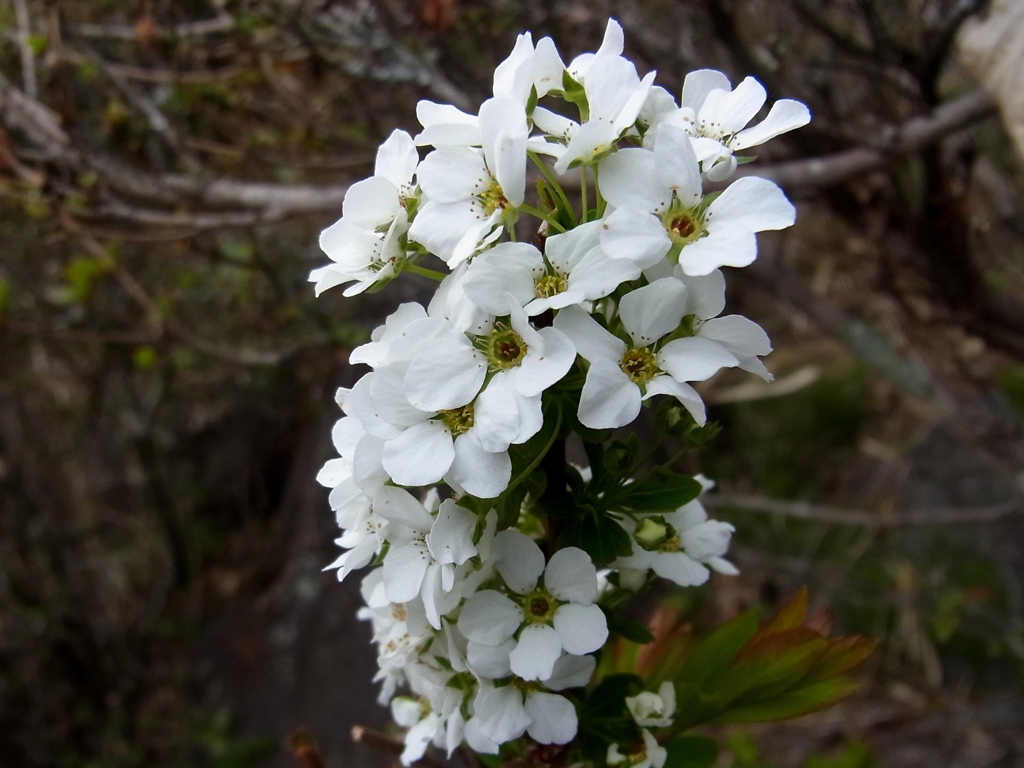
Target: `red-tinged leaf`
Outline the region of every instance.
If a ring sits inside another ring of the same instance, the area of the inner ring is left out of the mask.
[[[831,678],[835,678],[862,664],[874,651],[878,644],[878,639],[865,636],[850,636],[830,639],[828,649],[809,672],[805,682],[825,680]]]
[[[722,712],[709,722],[720,723],[745,723],[766,722],[796,717],[826,708],[855,692],[859,687],[859,683],[849,678],[835,678],[785,692],[779,696],[750,703],[741,703]]]
[[[806,618],[802,625],[806,628],[810,629],[824,636],[828,636],[833,626],[835,619],[835,612],[830,608],[823,608]]]
[[[808,604],[808,590],[805,585],[771,617],[759,629],[757,635],[761,637],[801,626],[807,616]]]
[[[757,632],[757,618],[751,613],[746,613],[732,620],[717,629],[701,643],[686,661],[676,678],[679,683],[687,683],[699,689],[722,672]]]
[[[754,692],[760,695],[777,693],[793,687],[809,672],[828,649],[828,640],[810,630],[797,628],[782,631],[748,645],[738,656],[726,675],[715,682],[716,687],[721,686],[727,693],[730,701]]]

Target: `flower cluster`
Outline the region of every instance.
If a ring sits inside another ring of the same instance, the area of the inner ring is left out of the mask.
[[[382,287],[406,271],[439,281],[429,305],[403,303],[349,359],[371,369],[336,398],[344,414],[332,433],[337,454],[319,473],[340,527],[338,578],[374,563],[361,588],[379,654],[380,697],[407,732],[402,762],[409,765],[432,743],[450,753],[463,742],[485,754],[525,735],[539,744],[567,745],[578,735],[578,690],[589,684],[609,632],[605,594],[642,586],[655,574],[687,587],[707,581],[709,570],[736,572],[724,558],[733,527],[708,519],[696,496],[703,488],[690,477],[653,483],[635,475],[641,464],[598,461],[612,429],[632,424],[647,401],[662,395],[697,425],[705,424],[705,406],[693,384],[734,366],[771,379],[760,358],[772,350],[764,330],[743,316],[725,315],[724,267],[745,267],[756,258],[756,233],[792,225],[795,209],[774,183],[746,175],[715,194],[704,194],[703,179],[725,182],[737,167],[736,153],[807,122],[810,114],[798,101],[778,100],[759,124],[747,126],[767,100],[764,89],[750,77],[734,88],[720,72],[704,70],[687,75],[679,102],[622,56],[622,28],[610,20],[601,48],[565,63],[551,40],[522,35],[494,74],[493,93],[473,116],[444,103],[419,102],[420,133],[395,132],[379,147],[373,176],[350,187],[340,220],[322,233],[320,243],[332,262],[311,272],[317,293],[343,284],[346,297]],[[630,700],[636,744],[608,744],[606,763],[661,766],[665,753],[648,729],[670,725],[674,699],[670,688]],[[587,442],[591,466],[580,469],[565,463],[564,442],[574,432]]]

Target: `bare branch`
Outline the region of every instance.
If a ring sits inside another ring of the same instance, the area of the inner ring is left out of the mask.
[[[996,113],[996,103],[986,92],[977,90],[942,105],[931,113],[914,118],[900,126],[881,131],[879,140],[870,147],[864,146],[850,149],[829,156],[758,166],[755,175],[772,180],[790,191],[808,192],[834,185],[869,171],[883,168],[897,158],[919,151],[947,135],[963,129]],[[753,173],[744,168],[740,168],[740,173]]]
[[[804,502],[781,500],[746,494],[714,493],[702,499],[702,503],[714,509],[733,508],[749,512],[772,514],[835,525],[891,528],[911,526],[977,524],[996,522],[1024,512],[1024,498],[1017,497],[998,504],[972,507],[938,508],[892,512],[850,509]]]
[[[30,37],[31,32],[28,11],[24,0],[14,0],[14,5],[17,27],[17,40],[21,62],[24,89],[26,94],[29,98],[35,99],[37,95],[37,83],[35,71],[34,53],[31,46]]]
[[[233,30],[236,25],[233,17],[226,13],[213,18],[183,23],[170,27],[157,27],[153,32],[154,37],[176,39],[205,36]],[[135,26],[122,24],[79,24],[75,32],[83,37],[97,39],[114,39],[128,41],[138,41],[139,31]]]

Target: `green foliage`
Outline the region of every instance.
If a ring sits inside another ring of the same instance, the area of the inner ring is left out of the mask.
[[[715,763],[719,752],[716,742],[707,737],[692,735],[678,737],[664,745],[668,754],[664,768],[707,768]]]
[[[807,592],[802,589],[771,618],[759,626],[753,613],[744,614],[720,627],[705,639],[680,649],[673,634],[658,637],[645,653],[645,666],[640,671],[653,686],[664,679],[672,680],[676,690],[678,712],[673,732],[680,733],[702,723],[762,722],[793,717],[827,707],[852,693],[859,685],[846,674],[862,663],[874,651],[876,640],[858,636],[828,638],[815,627],[807,625]],[[820,623],[820,617],[812,617],[812,624]]]

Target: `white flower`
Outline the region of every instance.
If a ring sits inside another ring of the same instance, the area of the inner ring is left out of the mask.
[[[641,81],[632,62],[618,56],[601,56],[593,59],[588,66],[583,85],[587,100],[587,118],[582,124],[538,106],[532,117],[536,125],[559,142],[566,142],[563,149],[556,143],[550,143],[542,150],[557,157],[554,168],[560,174],[576,164],[588,164],[615,148],[615,144],[634,126],[650,90],[655,74],[651,71]]]
[[[407,133],[395,130],[378,150],[374,176],[353,184],[345,195],[342,218],[320,234],[320,247],[335,263],[311,271],[309,280],[316,283],[315,290],[317,296],[329,288],[346,283],[355,282],[343,292],[346,297],[358,294],[375,284],[392,279],[397,273],[397,265],[406,255],[404,238],[409,226],[406,204],[414,195],[412,180],[416,173],[418,154],[411,138]]]
[[[599,325],[592,317],[576,307],[565,308],[556,316],[555,327],[562,330],[573,340],[579,353],[590,365],[582,391],[578,414],[581,422],[587,427],[598,429],[619,427],[631,423],[639,413],[642,401],[658,394],[670,394],[686,407],[698,424],[704,424],[705,414],[702,399],[687,382],[707,379],[723,367],[735,367],[739,361],[726,349],[715,341],[693,337],[677,338],[661,345],[660,340],[677,329],[683,317],[686,287],[675,278],[664,278],[627,294],[620,303],[619,313],[622,323],[632,342],[628,344]]]
[[[640,571],[653,570],[657,575],[670,580],[681,586],[696,586],[705,583],[709,576],[709,568],[728,575],[736,575],[738,571],[733,564],[724,558],[734,529],[733,525],[709,519],[700,501],[695,500],[664,516],[645,517],[639,526],[626,518],[622,523],[634,541],[632,555],[619,558],[611,564],[613,568]]]
[[[594,221],[583,224],[563,233],[546,238],[543,255],[534,245],[523,243],[503,243],[495,246],[475,258],[466,275],[463,288],[474,303],[494,315],[508,315],[513,305],[524,306],[527,315],[535,316],[546,311],[601,298],[610,294],[622,283],[639,277],[641,270],[636,264],[624,259],[610,259],[600,247],[601,221]]]
[[[622,150],[605,158],[600,165],[601,189],[608,203],[616,209],[605,218],[600,242],[610,257],[629,259],[646,269],[670,256],[676,259],[686,275],[704,275],[722,266],[746,267],[756,259],[756,232],[789,227],[795,219],[795,210],[778,186],[769,181],[753,177],[741,178],[732,184],[707,206],[703,206],[699,164],[685,133],[672,126],[661,126],[652,151],[640,148]]]
[[[456,587],[455,568],[477,554],[473,539],[477,524],[477,517],[450,499],[441,503],[435,516],[409,493],[399,488],[385,486],[374,493],[374,512],[390,522],[386,533],[390,547],[384,560],[383,571],[385,595],[391,603],[407,603],[417,599],[422,600],[428,621],[436,630],[441,628],[440,617],[456,607],[461,596]],[[437,495],[435,491],[428,498],[428,507],[437,503]]]
[[[775,102],[763,122],[748,128],[744,128],[765,103],[767,95],[763,86],[751,77],[747,77],[733,90],[726,75],[718,71],[705,69],[689,73],[684,81],[681,110],[669,120],[681,126],[692,136],[697,156],[709,178],[718,181],[730,177],[737,165],[733,153],[762,143],[781,134],[805,125],[811,120],[807,106],[795,100],[785,99]]]
[[[488,681],[482,681],[473,703],[474,715],[466,724],[467,741],[475,730],[486,739],[478,751],[497,752],[496,748],[488,750],[489,745],[496,746],[518,738],[525,732],[536,741],[543,744],[566,744],[575,737],[578,726],[578,718],[574,705],[563,696],[535,689],[522,690],[514,685],[496,687]]]
[[[636,696],[626,697],[625,702],[634,720],[638,725],[646,727],[668,727],[672,725],[676,706],[676,698],[673,684],[669,681],[664,681],[660,686],[658,692],[643,691]]]
[[[619,745],[613,744],[609,745],[607,756],[608,765],[620,765],[624,768],[662,768],[667,760],[667,750],[659,744],[647,729],[641,729],[643,744],[633,746],[625,755],[620,751]]]
[[[511,671],[524,680],[542,680],[550,677],[563,651],[575,655],[587,654],[600,648],[608,637],[605,615],[595,603],[597,592],[596,570],[588,555],[576,547],[563,548],[554,553],[545,568],[544,556],[537,544],[516,529],[508,529],[495,536],[496,569],[515,598],[494,590],[481,590],[467,600],[459,616],[458,627],[469,642],[470,652],[474,644],[502,648],[502,654],[507,652]]]
[[[481,247],[499,235],[502,221],[524,202],[528,129],[524,106],[513,97],[490,98],[481,107],[478,123],[480,149],[446,143],[426,157],[418,169],[418,179],[426,199],[410,226],[409,237],[440,257],[452,268],[468,259]],[[444,140],[434,135],[442,131],[436,131],[431,135],[437,144]]]
[[[538,98],[545,96],[552,90],[562,88],[562,75],[565,67],[551,38],[547,37],[540,39],[534,48],[531,35],[527,32],[518,36],[514,49],[506,59],[497,66],[493,79],[493,96],[511,96],[525,105],[530,96],[531,89],[535,89]]]

